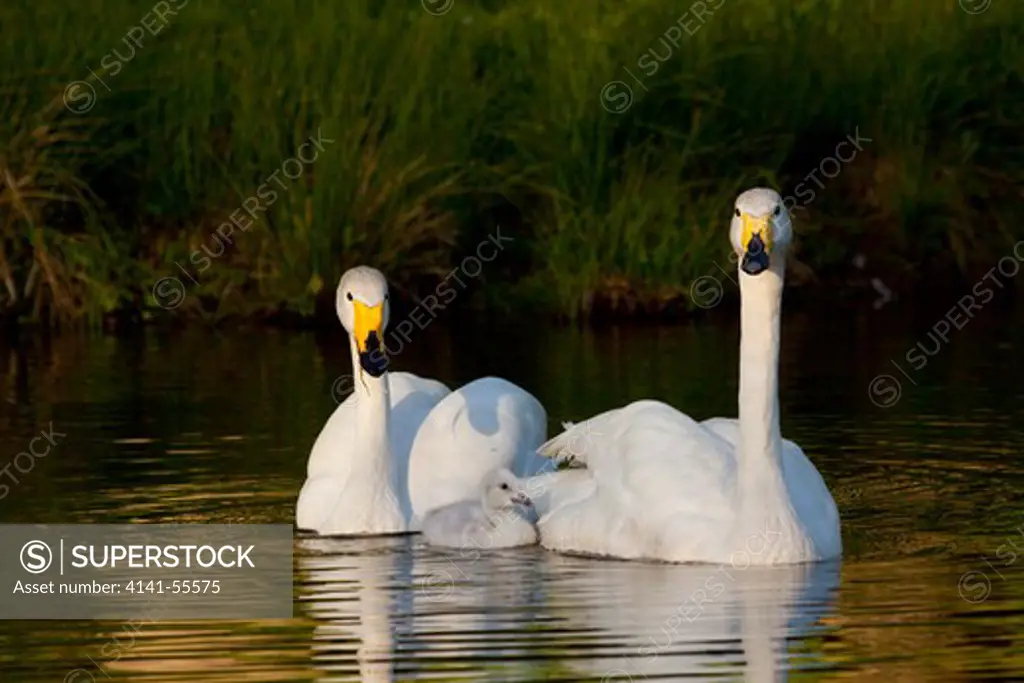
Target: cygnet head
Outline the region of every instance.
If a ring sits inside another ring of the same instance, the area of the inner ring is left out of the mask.
[[[357,349],[360,368],[373,377],[379,378],[387,371],[388,361],[383,344],[383,332],[389,321],[389,301],[387,281],[378,270],[365,266],[359,266],[344,272],[336,293],[336,309],[340,322],[353,339]]]
[[[486,508],[494,510],[498,510],[511,507],[518,504],[532,506],[532,502],[523,490],[521,483],[510,470],[502,468],[493,471],[486,476],[483,481],[484,494],[483,501]]]
[[[773,190],[765,188],[754,188],[741,193],[735,202],[730,230],[730,241],[740,261],[740,269],[749,275],[757,275],[766,271],[776,262],[780,265],[784,264],[786,250],[790,243],[792,235],[792,228],[789,214],[780,195]]]

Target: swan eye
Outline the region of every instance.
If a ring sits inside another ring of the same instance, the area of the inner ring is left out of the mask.
[[[353,301],[353,296],[351,292],[347,292],[346,295],[347,300],[349,301]]]
[[[737,207],[734,212],[736,217],[740,217],[741,216],[741,212]]]

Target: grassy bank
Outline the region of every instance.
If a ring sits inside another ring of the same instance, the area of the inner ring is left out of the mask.
[[[874,2],[859,0],[708,0],[711,15],[666,0],[458,1],[443,16],[432,16],[415,0],[356,0],[301,3],[293,10],[265,0],[64,3],[40,0],[26,8],[0,7],[0,89],[0,311],[5,317],[96,320],[118,310],[187,317],[260,316],[286,311],[306,315],[329,297],[342,270],[357,263],[375,263],[408,295],[426,294],[500,225],[513,241],[475,280],[469,300],[577,315],[604,309],[688,307],[690,283],[724,261],[728,207],[738,189],[764,182],[791,196],[800,236],[797,275],[826,283],[849,282],[858,253],[894,287],[910,286],[921,271],[985,272],[1020,238],[1024,143],[1024,4],[998,0],[980,14],[967,14],[954,0]],[[859,132],[859,147],[836,147]]]

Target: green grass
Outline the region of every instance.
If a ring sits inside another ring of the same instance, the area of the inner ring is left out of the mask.
[[[508,263],[487,266],[482,295],[490,303],[540,305],[555,313],[589,316],[597,307],[654,312],[686,299],[690,283],[725,258],[728,206],[739,189],[761,182],[789,193],[854,130],[873,140],[797,214],[798,258],[823,281],[842,282],[856,252],[898,284],[917,267],[986,271],[1022,235],[1020,189],[1024,175],[1024,5],[1000,0],[979,16],[964,13],[954,0],[799,0],[707,0],[717,10],[702,23],[668,0],[457,1],[445,16],[430,16],[416,0],[352,0],[336,3],[303,2],[293,9],[263,0],[192,0],[113,73],[109,53],[130,54],[124,36],[154,5],[100,0],[85,5],[39,0],[26,8],[0,7],[0,62],[6,65],[0,83],[0,315],[51,320],[96,319],[119,310],[160,311],[152,296],[153,283],[186,267],[198,278],[174,316],[310,314],[348,266],[370,262],[410,294],[425,293],[511,212],[517,246]],[[249,228],[200,274],[192,255],[262,184],[316,132],[333,141]],[[83,115],[59,107],[66,84],[82,78],[95,83],[97,102]],[[631,85],[635,100],[623,114],[606,112],[598,95],[614,79]],[[661,38],[683,16],[693,36],[678,30],[672,53],[652,74],[648,48],[667,54]]]

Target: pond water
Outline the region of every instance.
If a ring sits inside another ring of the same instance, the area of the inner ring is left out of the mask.
[[[979,314],[915,370],[905,356],[918,342],[934,350],[928,331],[938,316],[910,316],[891,303],[888,310],[856,309],[819,314],[786,312],[781,384],[784,434],[802,445],[833,490],[843,521],[845,556],[841,562],[771,569],[645,564],[564,557],[533,548],[465,556],[426,548],[416,536],[354,540],[297,537],[294,618],[281,621],[156,623],[126,637],[121,622],[0,622],[0,679],[7,681],[329,681],[478,680],[503,681],[780,680],[1024,680],[1024,465],[1021,317],[992,309]],[[345,341],[337,335],[252,329],[27,338],[0,348],[0,467],[52,422],[56,444],[0,501],[2,523],[291,523],[309,448],[335,404],[331,386],[350,372]],[[686,326],[588,331],[537,324],[432,326],[418,332],[393,366],[442,379],[452,386],[489,373],[504,376],[533,392],[547,407],[552,427],[643,397],[663,399],[697,418],[735,414],[738,331],[733,316],[721,315]],[[722,586],[714,599],[695,608],[691,596],[708,585]]]

